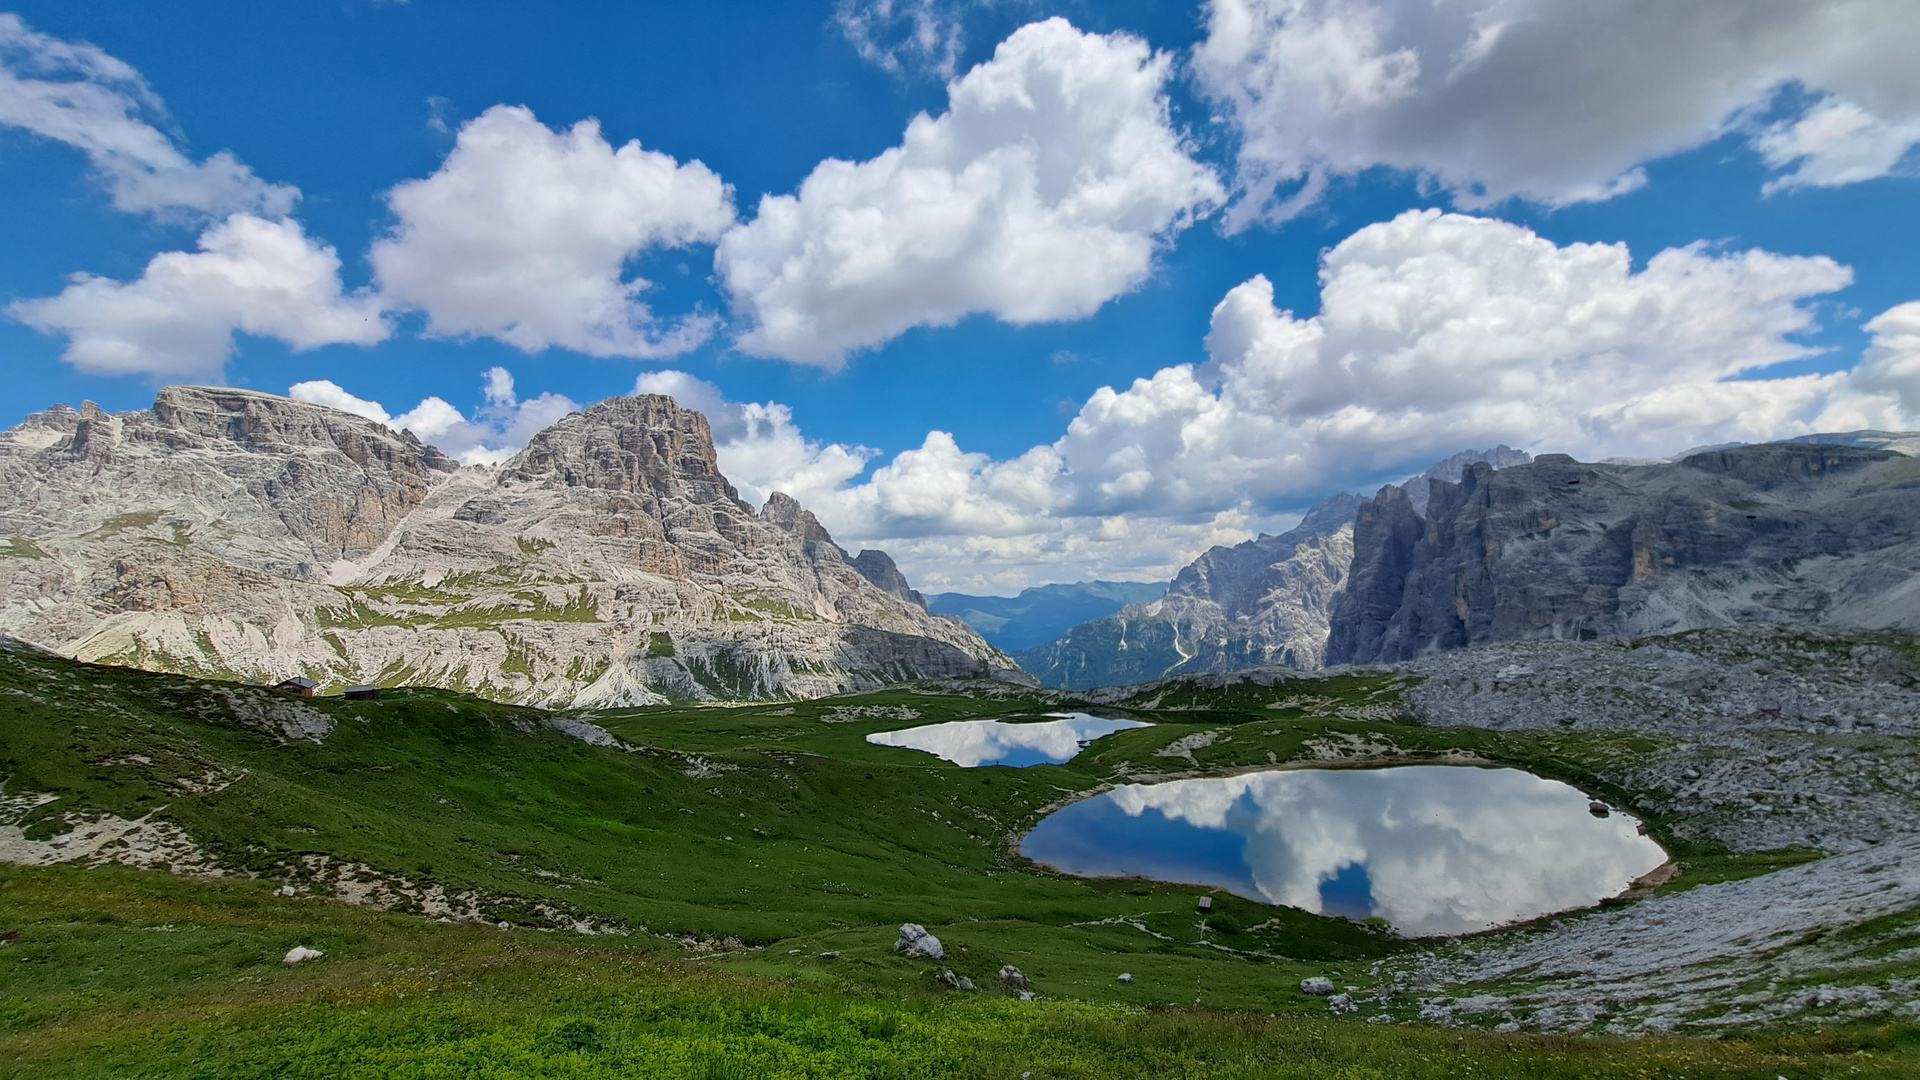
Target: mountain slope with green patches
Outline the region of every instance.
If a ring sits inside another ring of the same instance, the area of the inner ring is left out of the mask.
[[[1449,1075],[1431,1062],[1514,1054],[1504,1075],[1637,1075],[1602,1062],[1695,1063],[1691,1076],[1821,1075],[1836,1047],[1911,1056],[1904,1027],[1764,1044],[1616,1044],[1379,1027],[1328,1018],[1326,1000],[1301,994],[1301,979],[1322,975],[1366,989],[1366,1015],[1416,1022],[1426,995],[1376,973],[1418,969],[1424,949],[1369,927],[1218,893],[1213,914],[1196,914],[1194,887],[1060,876],[1015,855],[1016,839],[1051,808],[1117,783],[1232,772],[1277,761],[1467,760],[1512,764],[1577,783],[1644,817],[1682,863],[1678,888],[1738,879],[1806,859],[1738,855],[1674,837],[1671,817],[1607,781],[1673,752],[1664,739],[1630,732],[1438,730],[1400,720],[1404,677],[1387,672],[1156,688],[1123,706],[1152,724],[1103,739],[1068,765],[964,770],[926,754],[866,743],[869,732],[972,716],[1029,716],[1061,706],[1059,696],[1000,685],[910,687],[817,702],[549,713],[432,690],[391,691],[381,702],[287,699],[259,689],[87,664],[9,646],[0,658],[0,845],[18,865],[0,868],[0,1041],[36,1075],[141,1075],[197,1058],[205,1075],[421,1075],[496,1060],[503,1075],[1010,1076],[1140,1075],[1297,1076],[1338,1065],[1356,1076]],[[924,923],[949,950],[938,963],[891,952],[900,924]],[[1004,964],[1027,973],[1041,1001],[1017,1003],[994,977]],[[309,969],[277,962],[296,943],[327,953]],[[934,978],[948,969],[982,987],[973,995],[946,990]],[[81,868],[118,861],[178,870]],[[1500,1017],[1461,1014],[1484,1029]]]

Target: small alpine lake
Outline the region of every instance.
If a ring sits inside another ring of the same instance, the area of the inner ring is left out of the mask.
[[[953,721],[867,735],[867,743],[928,752],[965,768],[997,766],[1024,767],[1068,762],[1096,739],[1124,729],[1152,726],[1140,721],[1097,717],[1082,712],[1047,714],[1048,720],[1014,723],[998,719]]]
[[[1570,785],[1510,768],[1422,765],[1364,769],[1290,769],[1120,787],[1066,806],[1042,819],[1021,843],[1021,854],[1067,874],[1092,877],[1126,876],[1218,887],[1250,899],[1358,920],[1380,917],[1402,935],[1416,937],[1468,933],[1590,905],[1620,893],[1668,860],[1665,850],[1639,831],[1639,821],[1616,811],[1599,818],[1589,811],[1589,797]]]

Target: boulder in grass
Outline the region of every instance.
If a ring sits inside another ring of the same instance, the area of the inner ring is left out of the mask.
[[[287,952],[282,963],[289,965],[297,964],[323,956],[323,952],[304,946],[296,946]]]
[[[919,924],[908,923],[901,926],[900,935],[893,947],[893,951],[903,953],[910,958],[924,958],[937,960],[944,958],[944,950],[939,940]]]
[[[1322,977],[1313,977],[1302,981],[1300,987],[1302,992],[1311,996],[1329,996],[1334,993],[1335,987],[1329,979]]]
[[[973,991],[975,987],[970,978],[963,976],[957,976],[953,971],[949,970],[936,977],[936,981],[945,985],[952,989],[963,991]]]
[[[999,981],[1008,988],[1015,991],[1026,991],[1031,989],[1030,981],[1018,968],[1011,965],[1007,965],[999,969],[998,975]]]

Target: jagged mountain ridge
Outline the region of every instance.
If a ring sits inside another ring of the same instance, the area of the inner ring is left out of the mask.
[[[1751,623],[1834,629],[1920,629],[1920,461],[1897,452],[1848,444],[1830,436],[1691,453],[1668,465],[1587,464],[1557,453],[1509,470],[1470,466],[1457,484],[1436,483],[1424,516],[1400,488],[1387,487],[1357,515],[1352,580],[1332,612],[1328,663],[1392,662],[1442,650],[1502,641],[1636,636]]]
[[[1075,626],[1055,641],[1013,653],[1046,686],[1070,690],[1143,683],[1182,674],[1278,666],[1309,670],[1323,666],[1331,603],[1344,588],[1354,557],[1353,520],[1364,499],[1344,492],[1313,506],[1294,530],[1233,545],[1213,547],[1180,572],[1162,600],[1128,606],[1115,615]],[[1422,506],[1433,483],[1456,480],[1472,465],[1501,468],[1530,461],[1530,454],[1502,445],[1486,451],[1461,451],[1400,486]]]
[[[781,494],[756,514],[720,475],[706,418],[658,395],[611,399],[560,420],[497,470],[462,468],[406,433],[326,407],[228,388],[166,387],[150,409],[110,416],[96,406],[50,408],[0,436],[1,631],[79,658],[226,677],[436,685],[529,704],[602,704],[731,697],[818,696],[913,678],[978,676],[1011,662],[960,622],[929,615],[882,552],[850,560],[812,516]]]
[[[1070,690],[1148,682],[1179,673],[1226,671],[1273,665],[1316,669],[1325,640],[1325,609],[1352,559],[1351,520],[1359,499],[1343,494],[1316,505],[1298,527],[1282,534],[1209,549],[1177,575],[1161,599],[1126,606],[1117,614],[1075,626],[1054,642],[1013,653],[1046,687]]]

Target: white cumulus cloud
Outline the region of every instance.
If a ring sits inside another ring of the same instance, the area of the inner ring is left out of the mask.
[[[1094,395],[1054,446],[1078,478],[1076,508],[1112,513],[1138,506],[1201,511],[1237,494],[1267,505],[1425,463],[1461,449],[1503,443],[1588,457],[1664,455],[1698,443],[1759,440],[1835,428],[1903,425],[1919,406],[1840,374],[1753,378],[1772,365],[1813,355],[1793,337],[1814,326],[1806,301],[1849,285],[1852,272],[1824,257],[1786,257],[1762,251],[1719,253],[1699,245],[1662,251],[1637,272],[1624,244],[1555,244],[1516,224],[1428,210],[1364,228],[1326,254],[1321,271],[1321,313],[1306,319],[1275,307],[1270,282],[1259,276],[1231,290],[1213,312],[1206,368],[1169,367],[1121,392],[1105,388]]]
[[[73,147],[86,155],[119,210],[130,212],[195,212],[216,218],[244,211],[278,217],[288,214],[299,194],[296,187],[264,183],[230,153],[222,150],[201,162],[194,162],[154,121],[165,122],[165,107],[136,69],[93,45],[65,41],[31,30],[17,15],[0,13],[0,122]]]
[[[730,188],[699,161],[683,164],[631,141],[616,149],[606,141],[595,120],[584,120],[559,133],[548,129],[525,107],[496,106],[461,127],[455,147],[434,175],[398,185],[386,196],[398,223],[370,252],[378,284],[389,306],[424,311],[430,336],[492,337],[529,353],[557,346],[596,356],[659,357],[685,352],[709,337],[715,319],[696,315],[664,328],[641,298],[650,283],[626,276],[627,262],[647,250],[714,241],[734,220]]]
[[[63,358],[84,372],[218,380],[234,348],[235,332],[280,339],[298,351],[338,343],[368,345],[384,340],[390,331],[374,298],[342,293],[339,258],[331,247],[306,237],[298,222],[238,214],[202,233],[197,252],[166,252],[154,257],[138,280],[123,282],[81,273],[57,296],[15,302],[7,309],[11,316],[43,332],[63,334],[70,339]]]
[[[561,394],[546,392],[524,402],[518,398],[513,377],[505,368],[493,367],[483,375],[484,404],[470,417],[438,395],[425,398],[413,409],[394,417],[377,401],[357,397],[330,380],[308,380],[292,385],[287,395],[295,400],[327,406],[377,421],[397,431],[405,430],[467,465],[492,465],[505,461],[524,448],[534,435],[580,407]]]
[[[1862,416],[1861,423],[1848,426],[1859,428],[1878,426],[1913,427],[1912,416],[1920,411],[1920,300],[1897,305],[1864,325],[1873,336],[1860,366],[1853,372],[1852,382],[1865,393],[1895,396],[1905,404],[1907,415],[1898,422],[1886,425],[1883,417]]]
[[[937,0],[838,0],[833,18],[843,35],[865,61],[896,74],[910,70],[925,70],[946,78],[954,76],[965,39],[961,16],[967,0],[947,4]]]
[[[967,451],[941,431],[867,473],[842,470],[847,479],[803,488],[784,477],[771,452],[758,474],[797,495],[844,543],[886,547],[920,586],[1003,589],[1066,577],[1167,575],[1206,547],[1285,528],[1301,505],[1325,494],[1415,472],[1458,450],[1506,444],[1585,457],[1660,456],[1702,443],[1763,440],[1817,431],[1920,426],[1920,306],[1904,305],[1867,324],[1876,342],[1852,372],[1768,378],[1764,368],[1813,355],[1795,336],[1814,327],[1809,301],[1848,285],[1851,271],[1829,259],[1684,247],[1658,253],[1639,271],[1623,244],[1554,244],[1522,227],[1488,218],[1416,210],[1357,232],[1323,257],[1320,313],[1304,318],[1276,308],[1268,280],[1259,276],[1231,290],[1214,311],[1207,365],[1166,367],[1122,389],[1102,388],[1086,401],[1060,438],[1006,461]],[[789,446],[817,448],[792,431]]]
[[[1920,7],[1907,0],[1581,0],[1462,0],[1209,0],[1207,38],[1192,54],[1197,82],[1242,136],[1238,172],[1243,191],[1227,221],[1235,229],[1259,218],[1282,219],[1314,203],[1329,181],[1381,166],[1420,173],[1470,209],[1515,196],[1553,205],[1609,198],[1644,183],[1643,164],[1742,130],[1773,169],[1792,169],[1769,187],[1843,184],[1889,174],[1920,139],[1920,66],[1912,62],[1913,41],[1920,40]],[[1810,100],[1799,116],[1764,128],[1754,122],[1794,86]]]
[[[632,392],[667,394],[710,417],[722,470],[752,504],[778,489],[797,497],[847,548],[883,547],[920,589],[1007,592],[1041,582],[1092,578],[1165,579],[1207,548],[1289,528],[1304,505],[1334,492],[1403,477],[1461,449],[1508,445],[1583,457],[1662,456],[1702,443],[1757,441],[1823,431],[1920,428],[1920,301],[1895,307],[1865,324],[1872,342],[1855,367],[1834,373],[1768,377],[1768,367],[1816,355],[1799,337],[1814,326],[1812,302],[1849,284],[1852,272],[1830,259],[1690,246],[1658,252],[1639,269],[1624,244],[1556,244],[1511,222],[1427,210],[1363,228],[1323,255],[1319,312],[1307,317],[1276,308],[1270,282],[1258,276],[1230,290],[1213,311],[1206,365],[1170,365],[1125,387],[1096,390],[1055,440],[1005,460],[969,450],[944,430],[883,461],[873,449],[807,438],[785,404],[731,402],[716,385],[680,370],[641,374]],[[444,447],[467,418],[432,398],[394,423]],[[465,460],[496,460],[525,442],[532,419],[516,428],[499,416]],[[337,389],[296,391],[369,416],[368,404]]]
[[[1078,319],[1141,284],[1151,270],[1155,249],[1224,194],[1214,172],[1194,160],[1170,121],[1164,89],[1172,61],[1131,35],[1086,35],[1059,18],[1022,27],[997,48],[994,57],[950,84],[948,112],[914,117],[899,145],[864,163],[829,159],[815,168],[795,195],[765,196],[752,223],[732,229],[720,242],[716,262],[738,311],[752,322],[738,343],[748,353],[837,368],[850,351],[883,343],[916,326],[944,326],[979,312],[1016,324]]]
[[[290,387],[287,396],[295,400],[324,406],[346,412],[390,426],[392,419],[388,412],[379,402],[357,397],[330,380],[310,380],[297,383]]]

